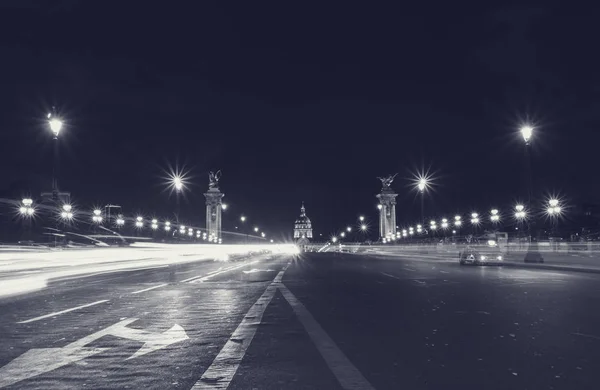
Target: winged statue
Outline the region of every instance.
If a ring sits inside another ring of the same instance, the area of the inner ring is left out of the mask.
[[[391,185],[394,179],[397,175],[397,172],[396,174],[387,176],[382,178],[383,177],[378,177],[378,178],[381,182],[384,189],[389,188],[390,188]]]
[[[209,171],[209,188],[218,188],[218,183],[221,177],[221,171],[219,170],[216,172]]]

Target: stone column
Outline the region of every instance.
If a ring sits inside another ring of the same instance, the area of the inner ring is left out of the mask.
[[[397,194],[393,192],[393,190],[388,187],[384,187],[381,192],[381,193],[376,196],[379,200],[381,206],[380,213],[380,238],[386,238],[390,235],[396,235],[396,212],[395,207]]]
[[[206,199],[206,224],[207,234],[210,238],[211,235],[219,240],[221,237],[221,223],[222,203],[222,199],[224,195],[217,187],[211,187],[204,195]]]

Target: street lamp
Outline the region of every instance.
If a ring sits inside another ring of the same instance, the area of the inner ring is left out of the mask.
[[[521,204],[517,204],[515,207],[515,218],[520,221],[524,220],[526,217],[526,212],[524,206]]]
[[[102,213],[100,209],[94,209],[92,218],[93,222],[98,223],[98,224],[102,223],[102,217],[101,215]]]
[[[445,218],[442,219],[442,223],[441,225],[442,229],[447,229],[449,225],[448,224],[448,220]]]
[[[492,209],[490,213],[490,218],[491,222],[496,223],[498,223],[500,219],[499,211],[496,209]]]
[[[352,229],[349,225],[346,229],[346,231],[350,233]]]
[[[344,238],[345,236],[345,232],[341,232],[340,235],[341,238]]]
[[[454,218],[455,220],[454,224],[456,227],[460,227],[462,225],[461,216],[457,215]]]
[[[359,221],[363,222],[365,219],[365,217],[361,215],[360,217],[359,215]]]
[[[424,219],[424,193],[425,191],[428,187],[428,179],[425,177],[420,177],[418,180],[417,184],[417,188],[420,194],[421,198],[421,220],[423,223]]]
[[[33,200],[30,198],[25,198],[23,199],[22,200],[22,205],[19,209],[20,214],[31,217],[34,213],[35,211],[33,205]]]
[[[65,204],[62,206],[61,217],[62,219],[67,221],[71,221],[73,218],[72,206],[69,204]]]
[[[157,230],[158,228],[158,223],[157,219],[152,219],[151,223],[151,227],[153,230]]]
[[[417,227],[416,231],[418,232],[416,233],[421,233],[422,231],[422,225],[418,224]]]
[[[254,227],[254,232],[258,232],[259,230],[259,228],[258,227]]]
[[[377,207],[379,210],[382,210],[383,207],[382,204],[378,204]]]
[[[523,125],[520,130],[522,136],[526,144],[528,145],[533,134],[533,127],[529,125]]]
[[[435,231],[437,228],[437,224],[435,220],[431,220],[430,223],[430,230]]]
[[[361,224],[360,229],[362,230],[360,231],[366,232],[367,230],[367,225],[365,224]]]
[[[164,230],[168,232],[169,231],[171,230],[171,225],[170,221],[166,221],[165,223]]]
[[[135,226],[138,228],[142,228],[143,226],[143,217],[139,216],[137,217],[136,218]]]
[[[263,232],[261,232],[261,237],[265,238],[266,236],[267,235]]]
[[[224,212],[228,207],[228,205],[223,203],[222,205],[221,203],[221,207]]]
[[[548,201],[549,206],[548,206],[547,210],[547,214],[551,216],[559,216],[562,211],[562,210],[559,204],[559,200],[553,198]]]
[[[58,150],[59,146],[58,142],[58,138],[63,126],[62,120],[57,116],[56,117],[55,109],[53,106],[52,112],[47,115],[49,129],[53,135],[54,145],[53,167],[52,182],[52,186],[53,196],[57,196],[58,190],[57,178],[58,174]]]

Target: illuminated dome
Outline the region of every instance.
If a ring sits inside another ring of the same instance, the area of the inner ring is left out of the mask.
[[[301,208],[301,213],[298,219],[296,219],[294,226],[294,239],[299,240],[304,240],[308,241],[308,239],[312,239],[313,235],[312,234],[312,225],[310,220],[306,214],[306,212],[303,202]]]

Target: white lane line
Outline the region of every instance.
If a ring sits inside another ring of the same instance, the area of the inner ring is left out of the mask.
[[[216,270],[209,272],[205,275],[199,275],[189,278],[185,279],[181,281],[182,283],[189,282],[193,280],[208,276],[213,274],[225,271],[227,271],[235,267],[236,266],[231,266],[224,269],[223,267],[220,267]]]
[[[338,347],[335,343],[323,329],[306,308],[291,292],[285,285],[281,284],[278,288],[292,308],[330,369],[337,379],[343,389],[364,390],[374,388],[356,367],[350,361]]]
[[[254,264],[258,262],[258,260],[257,260],[246,263],[224,269],[222,271],[216,272],[213,273],[208,275],[196,278],[192,278],[194,279],[188,281],[188,283],[190,283],[203,282],[208,280],[215,276],[231,271],[248,266],[249,265]]]
[[[402,268],[404,269],[412,272],[416,272],[416,270],[411,268],[405,267]]]
[[[159,288],[163,287],[168,285],[168,283],[164,283],[166,284],[162,284],[155,286],[140,290],[130,293],[132,294],[137,294],[148,291]]]
[[[396,279],[401,280],[401,278],[397,277],[397,276],[382,272],[381,273],[382,275]]]
[[[29,323],[41,320],[47,318],[56,316],[84,308],[103,303],[110,301],[108,300],[101,300],[95,302],[68,309],[57,312],[55,312],[45,315],[26,320],[18,322],[16,323],[21,324]]]
[[[262,317],[268,305],[274,296],[278,286],[281,282],[284,273],[287,268],[286,265],[278,274],[272,282],[245,315],[243,319],[219,353],[210,366],[192,388],[192,390],[207,389],[227,389],[240,365],[245,354],[256,333],[258,326],[262,322]]]
[[[447,271],[440,271],[440,273],[449,274],[449,272]]]

